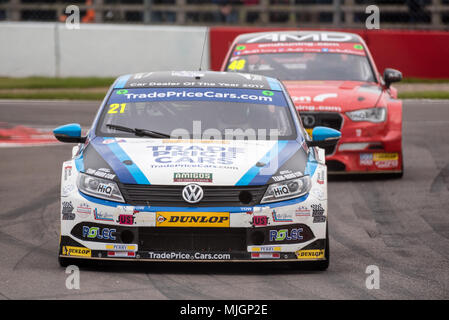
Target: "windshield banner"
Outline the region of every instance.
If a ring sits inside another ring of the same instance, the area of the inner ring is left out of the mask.
[[[275,53],[330,53],[349,54],[362,56],[366,55],[363,45],[360,43],[349,43],[327,42],[299,42],[281,43],[264,43],[242,44],[237,44],[234,50],[233,56],[246,55],[266,54]]]
[[[140,88],[136,89],[118,89],[114,90],[109,100],[109,103],[115,103],[163,101],[189,100],[202,101],[211,101],[234,102],[271,105],[284,106],[288,106],[283,93],[284,92],[268,90],[242,89],[216,88]]]

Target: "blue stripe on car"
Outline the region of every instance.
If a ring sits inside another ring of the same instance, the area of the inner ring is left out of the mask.
[[[266,77],[267,80],[270,86],[271,90],[281,91],[282,90],[280,84],[279,86],[278,80],[274,79],[275,78]]]
[[[138,183],[134,177],[127,167],[114,152],[109,146],[109,144],[103,144],[103,138],[97,138],[96,141],[100,140],[100,142],[92,143],[92,144],[99,154],[100,154],[113,170],[119,179],[123,183],[134,184]]]
[[[281,168],[283,164],[291,158],[302,146],[295,141],[289,141],[277,154],[274,158],[271,159],[269,163],[268,163],[263,167],[259,169],[261,169],[258,173],[248,185],[262,185],[266,184],[273,174],[275,174],[279,168]]]
[[[279,141],[257,162],[259,162],[267,164],[274,158],[278,156],[278,155],[287,144],[288,141]],[[262,167],[255,165],[247,171],[239,180],[236,184],[238,186],[249,185],[253,179],[257,176],[262,168]]]
[[[123,75],[125,76],[121,76],[117,81],[114,87],[114,89],[119,89],[124,88],[124,87],[131,76],[132,75]]]
[[[126,164],[126,169],[130,172],[134,179],[138,184],[150,184],[150,183],[146,177],[136,164],[133,162],[130,164]],[[123,161],[130,160],[132,161],[126,152],[120,147],[118,143],[114,142],[107,144],[107,145],[110,149],[120,161],[123,165]],[[122,180],[120,179],[123,182]]]

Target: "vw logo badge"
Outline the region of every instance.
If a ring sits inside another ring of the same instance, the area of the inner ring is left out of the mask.
[[[303,115],[301,116],[304,126],[307,127],[313,127],[315,124],[315,117],[312,115]]]
[[[185,186],[182,192],[182,196],[185,201],[189,203],[197,203],[201,201],[204,195],[203,189],[197,184],[190,184],[186,186]]]

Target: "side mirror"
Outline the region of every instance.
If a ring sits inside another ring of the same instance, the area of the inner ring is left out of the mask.
[[[53,130],[54,136],[55,134],[56,139],[62,142],[73,143],[83,143],[86,141],[86,137],[82,137],[81,134],[81,126],[78,124],[75,123],[71,124],[67,124],[59,127]]]
[[[341,137],[341,135],[340,131],[331,128],[319,126],[318,126],[313,129],[312,134],[312,141],[308,141],[307,144],[310,147],[318,147],[323,148],[335,145]]]
[[[386,88],[389,88],[391,84],[391,83],[398,82],[402,80],[402,74],[400,71],[393,69],[388,68],[384,70],[383,78],[385,83]]]

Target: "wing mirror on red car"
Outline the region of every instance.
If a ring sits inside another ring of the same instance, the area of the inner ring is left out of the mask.
[[[312,134],[312,139],[311,141],[307,141],[307,145],[310,147],[318,147],[323,148],[335,145],[339,140],[341,137],[341,132],[337,130],[331,128],[319,126],[318,126],[313,129]]]
[[[391,83],[398,82],[402,80],[402,73],[399,71],[394,69],[388,68],[384,70],[383,78],[385,83],[385,87],[388,88],[390,87]]]

